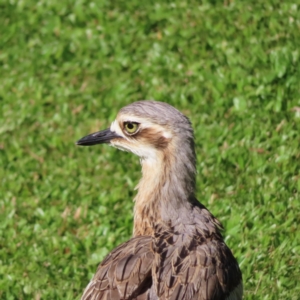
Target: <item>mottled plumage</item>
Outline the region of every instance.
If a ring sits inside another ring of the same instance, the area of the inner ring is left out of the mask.
[[[190,122],[185,116],[173,107],[165,103],[153,101],[139,101],[122,108],[109,129],[89,135],[78,141],[78,145],[90,145],[106,143],[123,150],[129,151],[139,156],[141,160],[143,176],[138,185],[138,192],[135,198],[133,238],[114,249],[103,261],[82,296],[82,300],[123,299],[152,299],[171,300],[175,299],[192,300],[237,300],[242,299],[243,290],[241,273],[238,265],[230,250],[224,242],[220,232],[221,224],[195,197],[195,185],[196,161],[193,132]]]

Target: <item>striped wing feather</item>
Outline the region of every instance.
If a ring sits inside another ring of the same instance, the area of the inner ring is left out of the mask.
[[[133,238],[119,246],[110,253],[99,266],[96,273],[84,292],[82,300],[130,299],[134,299],[141,295],[147,295],[149,287],[152,283],[151,276],[151,268],[153,264],[154,254],[152,248],[152,237],[141,236]]]
[[[173,300],[177,299],[194,300],[216,300],[225,299],[238,287],[241,282],[241,273],[237,263],[231,252],[224,242],[217,239],[209,240],[202,244],[195,239],[188,239],[181,245],[177,245],[178,241],[170,245],[171,238],[163,237],[163,241],[156,240],[155,244],[161,246],[156,249],[155,270],[153,276],[153,282],[156,286],[159,299],[164,300]],[[234,299],[241,299],[242,295],[242,286],[240,286],[240,291]]]
[[[235,259],[226,244],[217,238],[211,239],[201,243],[201,239],[188,237],[166,232],[154,238],[144,236],[136,237],[121,245],[111,252],[99,266],[97,272],[85,291],[82,300],[122,299],[151,300],[157,299],[164,300],[213,300],[228,299],[237,300],[242,298],[241,273]]]

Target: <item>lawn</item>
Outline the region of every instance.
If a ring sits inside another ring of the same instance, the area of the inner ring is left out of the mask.
[[[141,175],[138,158],[107,146],[81,148],[75,145],[76,140],[89,133],[108,127],[122,106],[140,99],[154,99],[167,102],[184,112],[191,120],[195,130],[197,161],[197,197],[225,225],[224,237],[238,260],[243,274],[245,299],[300,299],[300,83],[300,5],[293,1],[233,1],[229,0],[193,1],[178,0],[170,1],[111,1],[5,0],[0,3],[1,10],[0,27],[0,238],[0,299],[78,299],[103,257],[113,248],[131,236],[134,189]]]

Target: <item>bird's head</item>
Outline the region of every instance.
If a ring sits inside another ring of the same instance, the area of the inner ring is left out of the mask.
[[[172,152],[175,156],[187,147],[194,152],[193,133],[190,122],[183,114],[169,104],[156,101],[138,101],[122,108],[119,112],[116,118],[108,129],[97,132],[84,137],[77,142],[78,145],[86,146],[107,143],[119,149],[131,152],[137,155],[144,161],[152,162],[162,155],[160,153]]]

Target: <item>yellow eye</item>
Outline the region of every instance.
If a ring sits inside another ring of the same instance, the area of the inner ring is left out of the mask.
[[[127,133],[131,135],[132,134],[136,133],[137,129],[138,131],[138,126],[139,124],[135,122],[125,122],[124,125],[124,127]]]

